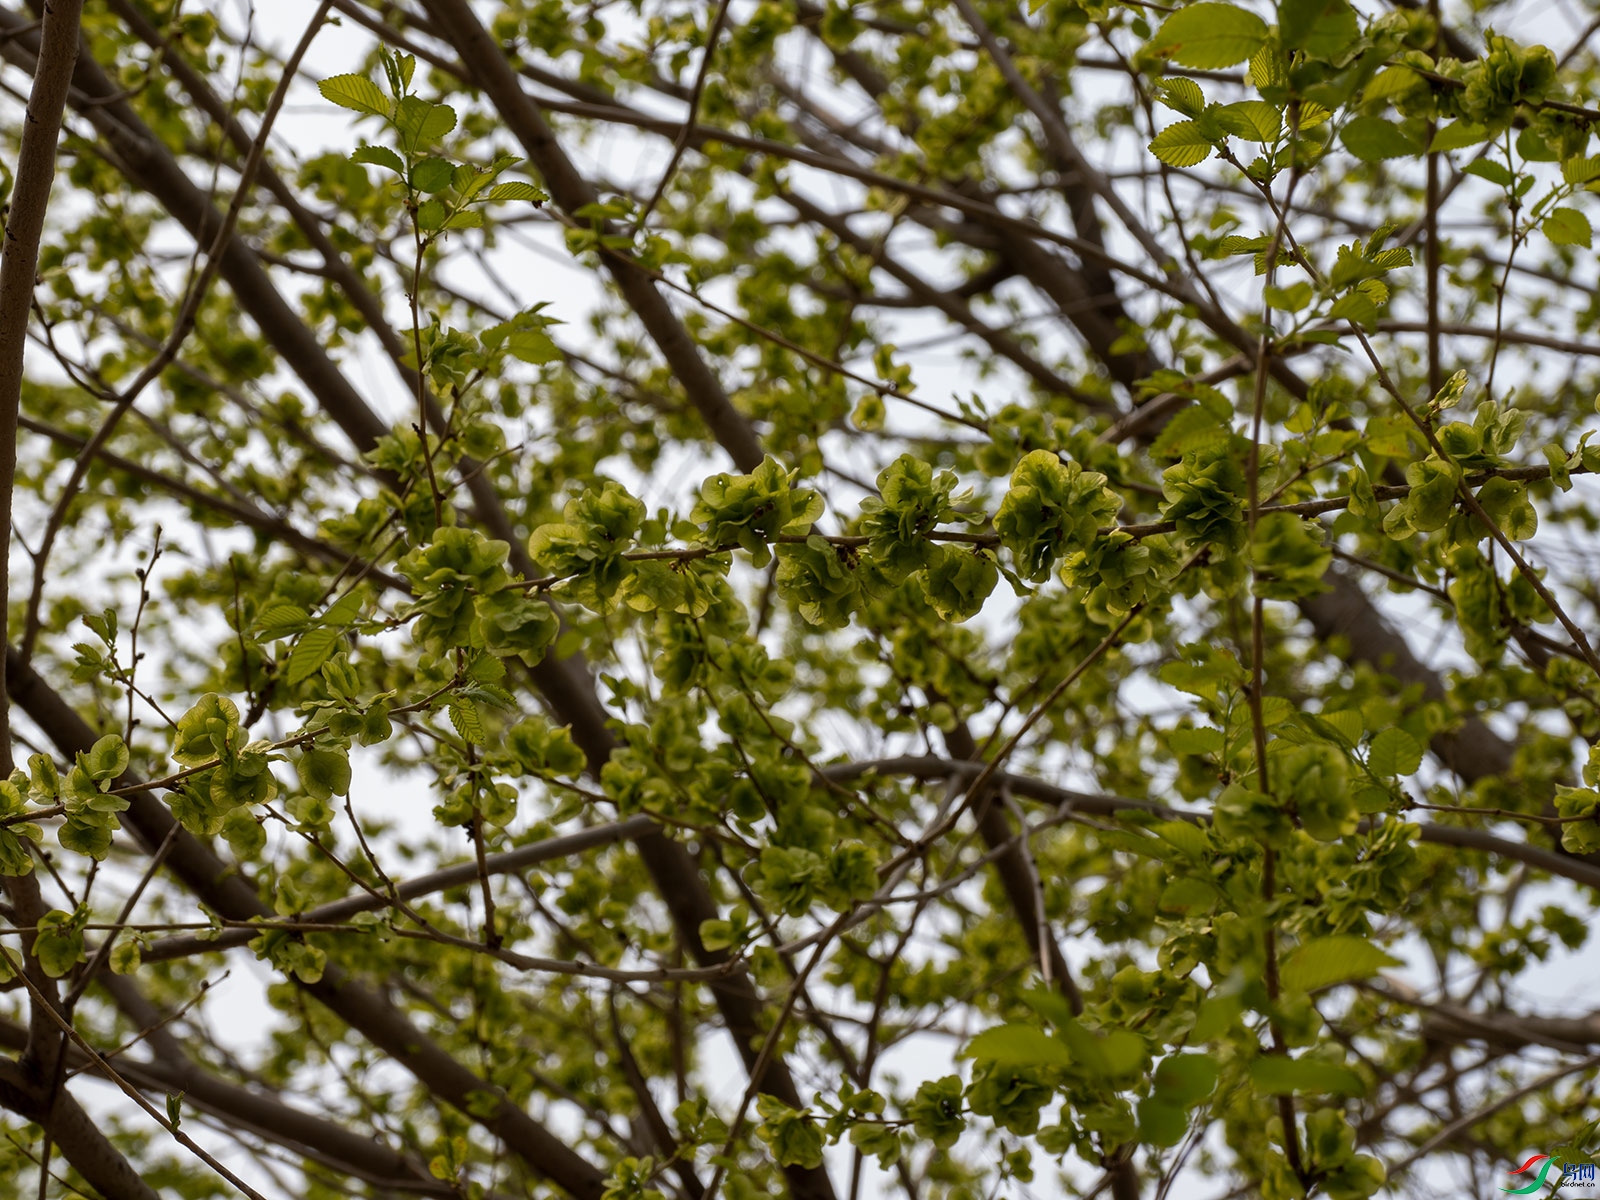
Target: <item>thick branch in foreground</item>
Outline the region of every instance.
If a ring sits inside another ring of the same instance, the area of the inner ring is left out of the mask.
[[[105,1200],[161,1200],[158,1195],[102,1133],[97,1122],[77,1102],[66,1089],[55,1089],[54,1104],[46,1105],[49,1083],[29,1077],[16,1062],[0,1057],[0,1105],[47,1129],[64,1157]]]
[[[17,448],[16,443],[25,353],[42,232],[55,175],[56,155],[64,110],[78,55],[82,0],[57,0],[41,21],[33,85],[27,105],[9,210],[4,217],[4,242],[0,257],[0,528],[8,543],[0,556],[0,641],[8,644],[9,550]],[[9,775],[12,767],[8,706],[0,702],[0,775]],[[5,694],[4,666],[0,666],[0,701]]]

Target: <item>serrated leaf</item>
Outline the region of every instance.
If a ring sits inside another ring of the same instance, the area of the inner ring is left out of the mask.
[[[1423,148],[1395,123],[1378,117],[1360,116],[1351,120],[1340,133],[1341,140],[1351,153],[1363,161],[1374,162],[1395,158],[1419,156]]]
[[[547,193],[541,188],[531,183],[523,182],[507,182],[495,185],[488,193],[487,199],[494,202],[513,201],[521,201],[542,205],[548,198]]]
[[[390,111],[389,102],[375,84],[364,76],[353,74],[344,74],[321,81],[318,86],[320,92],[325,99],[344,108],[372,115],[387,117]]]
[[[455,128],[457,117],[454,109],[447,105],[430,103],[415,96],[407,96],[400,101],[394,119],[396,127],[403,136],[405,145],[414,152],[439,141]]]
[[[340,636],[340,630],[326,627],[319,627],[306,631],[296,644],[290,656],[287,673],[289,685],[295,686],[320,670],[333,651]]]
[[[283,601],[279,601],[267,605],[256,615],[255,628],[261,636],[269,640],[297,631],[305,625],[309,618],[307,611],[301,606]]]
[[[353,589],[346,592],[325,610],[320,618],[322,623],[332,626],[347,626],[360,615],[363,605],[361,594],[358,590]]]
[[[444,158],[430,157],[420,161],[412,168],[410,180],[411,186],[419,192],[432,193],[442,191],[451,186],[454,174],[454,166]]]
[[[1205,160],[1212,152],[1213,144],[1195,120],[1176,122],[1163,130],[1149,143],[1148,148],[1160,161],[1175,167],[1188,167],[1197,165]]]
[[[1326,711],[1317,715],[1317,719],[1331,729],[1346,746],[1353,746],[1358,743],[1365,728],[1365,721],[1360,711],[1356,709],[1340,709],[1342,710]]]
[[[1578,245],[1589,247],[1592,241],[1592,230],[1588,218],[1580,211],[1567,207],[1556,207],[1540,226],[1546,237],[1553,243],[1559,245]]]
[[[1500,187],[1509,187],[1516,181],[1513,173],[1504,165],[1489,159],[1478,159],[1462,167],[1462,173],[1482,178]]]
[[[1249,60],[1267,41],[1269,31],[1266,22],[1256,15],[1232,4],[1203,0],[1179,10],[1166,19],[1149,44],[1149,48],[1155,53],[1189,67],[1208,69],[1228,67]]]
[[[450,230],[482,227],[484,223],[482,214],[474,210],[466,209],[454,213],[446,219],[442,226],[443,230]]]
[[[1578,157],[1565,160],[1562,164],[1562,175],[1565,183],[1580,186],[1600,177],[1600,158],[1592,157]]]
[[[1415,737],[1405,730],[1397,727],[1390,727],[1375,735],[1369,750],[1368,766],[1375,774],[1386,777],[1411,775],[1420,767],[1423,757],[1423,747]]]
[[[462,738],[472,744],[481,745],[485,739],[485,732],[477,708],[470,700],[458,699],[451,702],[448,707],[448,713],[452,724]]]
[[[1311,992],[1338,984],[1369,978],[1383,968],[1402,965],[1401,961],[1364,938],[1351,935],[1335,935],[1308,940],[1286,955],[1280,966],[1280,980],[1284,988],[1296,991]]]
[[[1246,100],[1214,108],[1211,115],[1227,132],[1244,140],[1261,143],[1271,142],[1278,136],[1282,123],[1282,117],[1277,107],[1264,101],[1256,100]]]
[[[1375,325],[1378,315],[1376,306],[1369,296],[1353,291],[1339,298],[1329,309],[1328,316],[1336,320],[1351,320],[1366,328],[1371,328]]]
[[[405,172],[405,165],[399,154],[389,147],[363,144],[350,154],[351,161],[360,164],[378,166],[390,170],[403,179]]]
[[[1160,80],[1157,85],[1158,98],[1163,105],[1187,117],[1196,117],[1205,109],[1205,99],[1202,90],[1194,80],[1183,77],[1174,77]]]
[[[443,227],[448,215],[445,205],[437,199],[430,199],[419,206],[415,215],[417,228],[425,232],[437,231]]]

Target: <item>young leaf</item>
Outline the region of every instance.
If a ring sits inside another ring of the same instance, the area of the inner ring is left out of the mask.
[[[1279,34],[1285,50],[1301,50],[1313,58],[1333,61],[1338,59],[1354,46],[1361,33],[1355,13],[1345,0],[1279,0]]]
[[[1592,232],[1589,220],[1581,211],[1568,207],[1556,207],[1540,226],[1544,234],[1553,244],[1591,246]]]
[[[1149,44],[1150,51],[1186,66],[1204,69],[1225,68],[1248,60],[1265,44],[1269,32],[1267,24],[1257,15],[1232,4],[1202,0],[1177,11],[1166,19]]]
[[[1264,101],[1251,101],[1247,100],[1220,106],[1214,110],[1214,116],[1218,124],[1229,133],[1244,140],[1261,143],[1271,142],[1277,137],[1282,125],[1282,117],[1277,107]]]
[[[1484,126],[1465,120],[1459,120],[1438,129],[1428,147],[1429,153],[1450,151],[1480,144],[1489,138],[1489,130]]]
[[[1309,992],[1339,984],[1367,978],[1384,968],[1402,965],[1401,961],[1360,936],[1336,935],[1308,940],[1286,955],[1280,967],[1280,981],[1286,989]]]
[[[388,117],[390,110],[389,102],[375,84],[364,76],[353,74],[346,74],[329,78],[319,83],[319,91],[325,99],[344,108],[372,115]]]
[[[362,145],[350,154],[351,162],[382,167],[392,171],[397,175],[403,177],[405,173],[405,163],[394,150],[384,146]]]
[[[1422,154],[1422,147],[1395,123],[1378,117],[1360,116],[1350,121],[1341,132],[1341,139],[1352,154],[1363,161],[1374,162],[1400,157],[1413,157]]]
[[[531,183],[523,182],[508,182],[495,185],[489,192],[487,198],[492,201],[525,201],[538,205],[544,203],[548,198],[547,193],[541,188]]]
[[[1386,777],[1411,775],[1420,767],[1423,756],[1423,748],[1416,738],[1404,729],[1392,727],[1383,730],[1374,737],[1369,750],[1368,767],[1375,774]]]
[[[1065,1045],[1033,1026],[1020,1024],[1005,1024],[982,1032],[968,1042],[962,1054],[977,1061],[1017,1065],[1070,1065],[1072,1058]]]
[[[1174,77],[1160,80],[1156,86],[1162,104],[1187,117],[1193,118],[1199,116],[1205,108],[1205,97],[1198,84],[1194,80],[1184,77]]]
[[[1197,165],[1210,156],[1213,148],[1213,141],[1203,133],[1198,122],[1190,120],[1174,123],[1163,130],[1150,142],[1148,148],[1161,161],[1172,167],[1189,167]]]
[[[411,186],[418,191],[426,193],[433,193],[441,191],[451,186],[454,173],[454,166],[444,158],[430,157],[418,162],[412,169],[410,179]]]
[[[331,655],[339,640],[340,631],[332,628],[319,627],[309,630],[301,636],[290,656],[287,673],[288,683],[293,687],[318,672]]]

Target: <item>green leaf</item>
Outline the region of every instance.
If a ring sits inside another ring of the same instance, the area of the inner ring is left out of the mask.
[[[454,109],[447,105],[429,103],[415,96],[407,96],[399,102],[393,121],[402,138],[404,147],[413,152],[419,151],[439,141],[455,128],[457,117]]]
[[[136,973],[142,964],[142,950],[138,936],[129,935],[122,938],[115,943],[108,957],[108,964],[113,973],[119,975],[128,975]]]
[[[1176,11],[1166,19],[1149,44],[1151,52],[1190,67],[1205,69],[1225,68],[1248,60],[1266,43],[1269,32],[1267,24],[1257,15],[1232,4],[1202,0]]]
[[[775,1097],[764,1093],[757,1098],[757,1108],[762,1120],[757,1133],[771,1148],[774,1156],[780,1165],[794,1165],[813,1169],[821,1166],[823,1159],[824,1135],[821,1127],[808,1110],[798,1111],[791,1109]]]
[[[1515,176],[1506,166],[1490,159],[1477,159],[1462,168],[1462,173],[1482,178],[1502,188],[1509,188],[1515,183]]]
[[[1577,186],[1582,186],[1596,179],[1600,179],[1600,158],[1592,157],[1578,157],[1565,160],[1562,164],[1562,174],[1564,182]]]
[[[1145,1097],[1138,1102],[1137,1111],[1139,1140],[1144,1143],[1162,1147],[1174,1146],[1182,1140],[1188,1128],[1188,1114],[1184,1108],[1157,1097]]]
[[[98,782],[114,781],[127,770],[130,761],[128,748],[119,735],[107,735],[97,740],[88,751],[83,753],[80,760],[90,778]]]
[[[1363,293],[1352,291],[1340,297],[1330,308],[1327,315],[1333,320],[1349,320],[1369,329],[1375,326],[1378,315],[1377,306],[1370,297]]]
[[[1391,66],[1380,72],[1366,87],[1363,93],[1363,99],[1368,103],[1385,100],[1389,100],[1407,93],[1423,84],[1422,78],[1413,71],[1403,66]]]
[[[1170,880],[1165,886],[1157,903],[1158,909],[1164,913],[1183,915],[1196,915],[1211,911],[1219,900],[1219,892],[1210,884],[1195,877],[1181,877]]]
[[[114,838],[114,830],[117,823],[114,818],[91,812],[69,816],[57,829],[57,837],[63,849],[102,862],[108,857]]]
[[[1206,1099],[1214,1090],[1218,1077],[1217,1062],[1208,1055],[1194,1053],[1168,1055],[1157,1067],[1153,1079],[1155,1091],[1162,1099],[1183,1106],[1192,1106]]]
[[[417,228],[424,232],[433,232],[442,229],[448,217],[448,211],[443,203],[437,199],[431,199],[418,206],[415,216]]]
[[[1071,1064],[1072,1058],[1064,1044],[1036,1027],[1020,1024],[1006,1024],[986,1030],[970,1040],[961,1053],[979,1062],[991,1062],[1008,1065],[1028,1065],[1065,1066]]]
[[[315,799],[326,801],[332,796],[348,794],[352,776],[351,769],[346,752],[330,749],[313,749],[303,753],[296,764],[298,776],[307,793]]]
[[[344,74],[321,81],[318,86],[323,97],[331,102],[347,109],[388,118],[390,111],[389,102],[375,84],[364,76],[353,74]]]
[[[1543,222],[1541,228],[1546,237],[1553,243],[1559,245],[1579,245],[1590,248],[1592,241],[1592,230],[1588,218],[1580,211],[1567,207],[1556,207]]]
[[[538,365],[560,360],[562,356],[561,350],[549,335],[541,330],[525,329],[513,332],[506,338],[506,348],[515,357],[522,361]]]
[[[1481,144],[1489,138],[1490,132],[1486,127],[1466,120],[1458,120],[1437,130],[1428,147],[1429,152],[1445,152]]]
[[[1373,739],[1369,750],[1368,767],[1375,774],[1386,777],[1411,775],[1420,767],[1424,752],[1423,747],[1415,737],[1405,730],[1397,727],[1389,727],[1378,733]]]
[[[80,909],[78,913],[69,914],[58,910],[53,910],[37,920],[37,934],[34,944],[34,953],[43,971],[52,978],[61,978],[71,971],[74,965],[85,958],[83,932],[83,925],[87,918],[87,913]]]
[[[1188,120],[1174,123],[1163,130],[1149,143],[1148,148],[1160,161],[1175,167],[1189,167],[1197,165],[1209,157],[1214,147],[1212,139],[1207,136],[1196,121]]]
[[[454,173],[454,166],[444,158],[430,157],[420,161],[411,169],[410,185],[419,192],[429,193],[443,191],[451,186]]]
[[[1364,1094],[1365,1087],[1361,1077],[1349,1067],[1308,1058],[1292,1059],[1286,1056],[1273,1055],[1260,1058],[1250,1064],[1251,1080],[1260,1090],[1269,1094],[1293,1094],[1297,1093],[1355,1095]]]
[[[1177,847],[1192,858],[1199,860],[1205,855],[1209,847],[1209,840],[1203,828],[1197,823],[1186,821],[1170,821],[1151,826],[1151,831],[1164,840]],[[1199,730],[1191,732],[1212,733],[1220,733],[1220,731]]]
[[[1156,86],[1162,104],[1186,117],[1198,117],[1205,109],[1205,97],[1197,82],[1191,79],[1179,76],[1160,80]]]
[[[1285,957],[1280,967],[1280,981],[1287,990],[1310,992],[1338,984],[1368,978],[1384,968],[1402,965],[1401,961],[1364,938],[1352,935],[1336,935],[1308,940],[1297,947]]]
[[[1216,107],[1210,115],[1227,132],[1244,140],[1261,143],[1270,142],[1277,138],[1282,126],[1282,115],[1275,105],[1260,100],[1247,100]]]
[[[448,707],[449,718],[456,731],[465,741],[477,745],[483,744],[486,736],[478,710],[470,699],[458,699],[451,702]]]
[[[1379,117],[1361,116],[1351,120],[1341,131],[1341,139],[1348,150],[1360,160],[1374,162],[1401,157],[1413,157],[1422,155],[1422,147],[1395,123]]]
[[[320,627],[309,630],[301,636],[290,656],[287,671],[287,679],[290,686],[295,686],[319,671],[329,658],[339,641],[341,635],[339,629]]]
[[[497,202],[514,201],[530,202],[536,205],[543,204],[548,198],[548,193],[533,183],[514,181],[495,185],[486,196],[488,200]]]
[[[398,153],[388,147],[362,144],[349,156],[354,163],[378,166],[392,171],[403,178],[405,174],[405,165]]]
[[[1313,58],[1335,60],[1354,46],[1360,35],[1360,28],[1355,14],[1346,0],[1279,0],[1279,33],[1284,50],[1303,50]]]

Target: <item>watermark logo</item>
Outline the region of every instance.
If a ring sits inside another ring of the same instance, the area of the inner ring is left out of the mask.
[[[1509,1182],[1520,1183],[1518,1176],[1530,1175],[1537,1167],[1537,1175],[1522,1186],[1507,1186],[1500,1189],[1503,1194],[1521,1195],[1533,1193],[1543,1186],[1552,1169],[1559,1172],[1555,1181],[1558,1187],[1574,1187],[1595,1188],[1597,1179],[1597,1169],[1593,1163],[1564,1163],[1548,1154],[1539,1154],[1531,1157],[1516,1170],[1508,1172]]]

